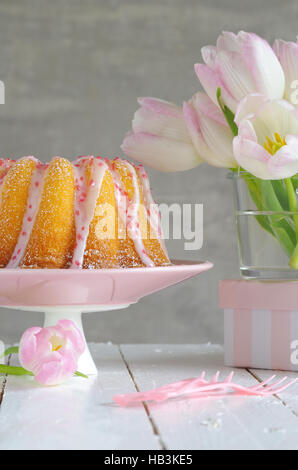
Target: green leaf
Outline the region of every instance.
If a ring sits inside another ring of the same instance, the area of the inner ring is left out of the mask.
[[[80,377],[88,379],[88,376],[78,371],[76,371],[74,375]]]
[[[259,188],[258,188],[256,183],[252,177],[249,174],[247,178],[246,178],[244,174],[244,180],[245,178],[252,199],[256,206],[259,211],[263,210],[260,194]],[[274,233],[271,228],[270,223],[267,216],[263,215],[257,215],[256,218],[258,222],[262,227],[263,228],[274,236]]]
[[[285,178],[284,181],[285,183],[285,187],[287,191],[289,204],[289,209],[294,213],[292,217],[295,225],[296,234],[296,238],[298,242],[298,211],[297,200],[296,191],[294,188],[291,178]]]
[[[278,212],[283,212],[283,209],[279,201],[273,188],[272,182],[269,180],[259,180],[259,184],[261,195],[263,202],[264,210]]]
[[[291,218],[286,219],[283,213],[283,208],[273,188],[272,181],[268,180],[260,180],[261,191],[261,195],[264,202],[264,209],[262,209],[266,211],[277,212],[269,216],[269,218],[272,229],[278,240],[286,252],[288,256],[291,256],[295,248],[296,244],[296,235]]]
[[[294,189],[296,194],[298,193],[297,191],[298,189],[298,176],[297,174],[295,175],[291,178]]]
[[[288,226],[280,226],[274,225],[274,230],[276,237],[286,253],[289,257],[291,257],[295,249],[295,244],[293,243],[292,236],[289,235],[289,231]]]
[[[15,346],[16,347],[11,347],[5,350],[4,355],[5,356],[12,354],[18,354],[19,352],[19,347]]]
[[[222,111],[231,130],[234,136],[238,136],[238,128],[236,124],[234,119],[235,117],[234,113],[226,106],[221,96],[221,89],[219,86],[217,89],[217,99],[219,106]]]
[[[297,270],[298,268],[298,244],[297,244],[293,254],[290,260],[289,265],[291,268]]]
[[[280,204],[285,211],[289,211],[289,204],[287,192],[286,188],[282,180],[272,180],[271,183],[277,197],[280,203]]]
[[[1,354],[0,359],[2,359],[2,358],[7,356],[11,354],[18,354],[19,352],[19,347],[11,347],[7,349],[6,349],[2,355]]]
[[[292,221],[290,217],[287,220],[282,212],[284,211],[283,207],[281,203],[285,204],[284,199],[284,195],[282,182],[280,181],[276,184],[269,180],[262,180],[249,174],[244,174],[243,177],[247,183],[250,194],[254,203],[259,211],[277,212],[277,214],[271,215],[259,215],[255,216],[256,219],[262,228],[263,228],[271,234],[283,249],[289,257],[291,257],[296,245],[296,236]]]
[[[9,375],[22,376],[24,375],[28,376],[32,376],[35,375],[31,372],[21,367],[10,366],[4,365],[0,365],[0,373]]]

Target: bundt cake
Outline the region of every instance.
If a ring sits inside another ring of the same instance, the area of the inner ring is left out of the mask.
[[[0,268],[51,268],[90,269],[154,266],[169,265],[169,259],[163,242],[158,208],[153,200],[147,175],[143,167],[120,159],[110,160],[99,157],[84,156],[71,163],[62,157],[54,157],[49,164],[44,164],[33,157],[25,157],[16,161],[9,159],[0,159]]]

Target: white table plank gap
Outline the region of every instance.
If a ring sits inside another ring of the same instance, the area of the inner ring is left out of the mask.
[[[56,387],[42,387],[35,383],[31,377],[8,377],[3,400],[0,410],[0,449],[120,449],[160,449],[159,440],[153,433],[148,417],[143,407],[136,409],[123,409],[112,403],[112,396],[119,393],[135,392],[135,387],[120,354],[117,346],[104,344],[91,344],[90,347],[99,371],[99,376],[86,379],[74,377],[69,383]]]
[[[298,418],[298,382],[297,382],[283,392],[279,393],[277,396],[281,403],[292,412],[292,414]],[[298,375],[297,372],[283,371],[276,371],[257,369],[250,369],[250,372],[254,374],[254,376],[258,377],[260,381],[264,381],[273,375],[276,375],[276,380],[281,379],[286,376],[290,379],[297,379]]]
[[[0,409],[1,411],[1,406],[3,399],[5,389],[6,381],[6,376],[1,376],[0,379]]]
[[[142,404],[145,410],[153,430],[154,435],[156,435],[159,441],[162,450],[166,450],[166,447],[164,442],[163,441],[157,426],[150,412],[150,410],[147,403],[146,402],[142,402]],[[140,392],[140,390],[135,379],[127,361],[120,346],[119,347],[119,351],[134,384],[137,392]]]
[[[0,412],[1,410],[1,406],[3,399],[5,391],[5,387],[7,382],[7,375],[5,374],[0,374]],[[2,364],[4,360],[4,363],[8,365],[10,364],[10,362],[11,356],[9,356],[4,359],[2,359]]]
[[[148,403],[148,408],[168,449],[298,449],[298,424],[296,416],[275,397],[229,397],[222,399],[191,399],[175,400],[157,404]],[[203,345],[122,345],[121,349],[123,353],[139,389],[143,391],[172,382],[190,377],[198,377],[202,371],[206,369],[209,379],[219,369],[222,378],[226,377],[232,369],[223,366],[223,352],[221,346]],[[247,386],[256,384],[257,380],[246,369],[235,369],[235,381]]]

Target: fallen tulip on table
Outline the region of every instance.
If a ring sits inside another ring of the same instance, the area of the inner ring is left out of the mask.
[[[67,381],[74,375],[87,378],[87,376],[77,371],[78,360],[85,350],[85,344],[81,333],[73,322],[69,320],[60,320],[56,326],[49,327],[45,328],[33,327],[26,330],[21,339],[19,347],[14,347],[8,348],[4,353],[4,357],[13,354],[18,354],[21,367],[5,365],[0,365],[0,373],[20,376],[25,375],[34,377],[35,381],[42,385],[49,386],[58,385]]]

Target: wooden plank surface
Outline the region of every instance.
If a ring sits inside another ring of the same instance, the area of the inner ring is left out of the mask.
[[[111,403],[112,396],[118,393],[135,391],[133,382],[122,359],[117,346],[98,344],[92,344],[91,350],[99,371],[99,376],[87,379],[73,378],[69,383],[56,387],[47,388],[38,386],[31,378],[17,377],[8,377],[5,392],[0,411],[0,449],[128,449],[132,447],[136,449],[160,449],[160,443],[154,433],[150,422],[143,407],[130,410],[122,409]]]
[[[125,408],[121,408],[111,402],[114,394],[146,390],[185,378],[198,376],[205,369],[209,379],[218,369],[223,379],[232,370],[223,366],[223,355],[221,346],[203,345],[129,345],[117,346],[105,344],[91,344],[91,350],[99,370],[99,376],[87,379],[75,378],[68,383],[58,387],[45,388],[37,385],[31,378],[8,377],[0,410],[0,449],[163,449],[298,449],[298,384],[276,397],[263,398],[259,397],[192,399],[174,400],[158,404],[146,404]],[[235,381],[247,385],[252,385],[273,375],[271,371],[235,369]],[[277,372],[277,376],[297,376],[292,373]],[[0,387],[4,378],[0,376]]]
[[[283,404],[285,406],[290,410],[291,410],[294,415],[298,417],[298,382],[287,389],[277,395],[280,400]],[[297,379],[298,375],[297,372],[281,371],[277,371],[254,369],[250,369],[250,372],[254,374],[260,381],[266,380],[274,374],[276,375],[276,380],[281,379],[286,376],[290,379]],[[283,432],[285,433],[288,431],[284,428]]]
[[[245,397],[231,398],[220,399],[188,399],[171,401],[159,404],[148,404],[148,408],[154,423],[163,440],[165,447],[169,449],[298,449],[298,423],[297,416],[277,398]],[[207,376],[211,377],[217,370],[221,370],[221,376],[225,378],[232,369],[223,366],[223,359],[222,348],[209,345],[202,346],[198,345],[164,346],[145,345],[141,346],[127,345],[121,348],[139,390],[144,391],[168,383],[189,377],[199,376],[203,370],[207,370]],[[244,385],[253,385],[258,381],[247,371],[243,369],[235,369],[235,380]]]

